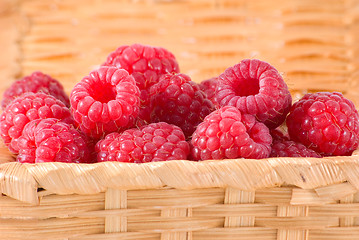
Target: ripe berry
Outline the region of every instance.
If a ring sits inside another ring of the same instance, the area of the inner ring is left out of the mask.
[[[315,151],[304,146],[303,144],[288,140],[274,140],[272,146],[272,150],[270,156],[271,157],[308,157],[321,158],[321,155],[316,152]]]
[[[185,160],[189,153],[189,146],[185,139],[183,132],[179,127],[164,122],[160,122],[143,126],[138,129],[136,128],[127,130],[122,133],[113,133],[109,134],[103,139],[98,142],[96,146],[97,156],[98,162],[107,161],[131,162],[138,163],[173,160]]]
[[[214,106],[219,107],[219,105],[217,101],[216,102],[215,94],[216,88],[218,84],[218,77],[214,77],[203,81],[199,84],[200,89],[206,93],[208,99],[212,102]]]
[[[18,138],[21,136],[24,126],[29,122],[36,119],[55,118],[67,123],[72,124],[74,122],[70,111],[63,102],[50,95],[41,92],[37,93],[27,92],[13,100],[5,109],[0,118],[0,135],[9,149],[11,151],[16,154],[19,150],[17,143]]]
[[[159,121],[170,123],[179,126],[183,131],[187,138],[191,136],[197,126],[208,114],[214,110],[214,106],[210,100],[208,100],[204,92],[200,90],[198,84],[190,80],[190,77],[184,74],[166,74],[161,77],[158,83],[152,86],[150,92],[151,99],[150,97],[152,111],[151,116],[151,121],[154,122],[161,122]]]
[[[307,94],[293,105],[287,118],[287,125],[289,134],[292,140],[299,142],[309,148],[314,150],[324,156],[349,155],[358,147],[359,131],[359,115],[353,103],[341,94],[341,93],[320,92],[312,94]]]
[[[290,140],[288,133],[285,132],[279,128],[275,128],[277,129],[272,129],[271,128],[270,133],[273,139],[273,141],[276,140],[284,141],[285,140]]]
[[[213,112],[206,117],[203,122],[199,124],[196,130],[193,134],[192,141],[192,156],[194,160],[220,159],[249,158],[258,159],[268,157],[270,153],[272,140],[269,130],[264,124],[257,121],[254,116],[246,114],[242,114],[238,109],[232,106],[225,106]]]
[[[254,59],[252,60],[246,59],[227,69],[218,77],[218,85],[216,91],[216,99],[220,106],[234,106],[240,110],[243,114],[250,114],[255,116],[260,121],[267,125],[270,129],[274,129],[283,123],[290,108],[292,99],[287,86],[283,79],[276,69],[268,63]]]
[[[139,90],[135,83],[134,79],[125,70],[112,67],[103,66],[98,69],[93,71],[87,76],[82,79],[73,89],[70,96],[72,113],[77,124],[84,133],[91,138],[98,139],[107,134],[113,132],[120,131],[132,126],[139,110]]]
[[[70,106],[69,99],[67,95],[64,91],[62,84],[48,75],[41,72],[34,72],[30,75],[22,78],[14,82],[4,93],[2,103],[2,109],[4,110],[9,103],[17,97],[21,95],[26,92],[31,92],[35,93],[40,92],[48,94],[53,96],[61,101],[68,107]]]
[[[78,163],[91,163],[90,152],[87,143],[86,137],[75,129],[72,125],[62,122],[54,118],[48,118],[46,119],[37,119],[30,122],[26,125],[21,136],[18,141],[18,145],[20,149],[17,158],[17,162],[28,163],[55,162]]]
[[[128,71],[134,78],[138,87],[139,87],[141,94],[141,102],[139,114],[139,124],[150,123],[150,113],[149,90],[151,86],[158,82],[160,76],[164,74],[173,73],[179,73],[179,67],[174,55],[166,49],[159,47],[155,47],[138,44],[134,44],[129,46],[121,46],[115,51],[109,54],[106,61],[103,65],[108,66],[114,66]]]

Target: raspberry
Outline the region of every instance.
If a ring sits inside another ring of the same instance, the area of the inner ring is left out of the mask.
[[[127,71],[113,67],[109,67],[103,66],[98,69],[93,71],[87,76],[82,79],[73,89],[70,96],[72,113],[76,122],[84,133],[91,138],[98,139],[108,133],[124,130],[133,125],[134,121],[138,114],[139,108],[139,98],[140,92],[134,81],[133,77],[128,74]]]
[[[232,106],[225,106],[213,112],[207,116],[201,124],[199,124],[196,130],[193,134],[192,141],[192,156],[194,160],[220,159],[249,158],[258,159],[268,157],[270,153],[272,140],[269,130],[264,124],[257,121],[254,116],[246,114],[242,114],[238,109]]]
[[[216,100],[215,97],[215,91],[218,84],[218,78],[216,77],[215,77],[202,81],[199,85],[200,89],[206,93],[208,99],[212,102],[214,106],[219,107],[219,105]]]
[[[75,129],[72,125],[62,122],[54,118],[49,118],[45,119],[37,119],[30,122],[24,127],[23,133],[17,142],[20,149],[17,158],[17,162],[28,163],[55,162],[78,163],[90,163],[90,152],[87,146],[87,141],[86,137]]]
[[[3,111],[9,103],[17,97],[21,95],[26,92],[34,92],[32,93],[42,92],[51,95],[60,100],[68,107],[70,107],[69,98],[65,92],[63,87],[60,82],[45,74],[41,72],[33,72],[32,74],[16,81],[4,92],[3,96],[2,105],[1,104]]]
[[[74,122],[70,111],[63,102],[50,95],[43,93],[36,93],[28,92],[13,100],[5,109],[0,118],[0,135],[6,144],[13,153],[18,153],[19,149],[17,145],[17,139],[21,136],[24,126],[29,122],[36,119],[55,118],[67,123],[72,124]]]
[[[242,113],[247,114],[255,115],[257,119],[267,125],[270,129],[274,129],[283,123],[290,108],[292,99],[287,86],[283,79],[276,69],[268,63],[254,59],[252,60],[246,59],[227,69],[218,77],[218,85],[216,91],[216,99],[220,106],[224,106],[228,105],[237,107]]]
[[[185,139],[183,132],[179,127],[164,122],[160,122],[143,126],[138,129],[136,128],[127,130],[122,133],[113,133],[109,134],[103,139],[98,142],[96,146],[96,150],[98,153],[98,162],[107,161],[113,161],[138,163],[173,160],[185,160],[189,153],[189,146]]]
[[[197,126],[208,114],[214,110],[214,106],[210,100],[208,100],[204,92],[200,90],[198,84],[190,80],[190,77],[184,74],[166,74],[161,77],[158,83],[152,86],[150,91],[151,99],[151,106],[152,110],[151,117],[151,122],[165,122],[179,126],[183,131],[186,137],[187,138],[191,136]]]
[[[274,140],[272,146],[272,150],[270,156],[271,157],[310,157],[319,158],[322,156],[316,152],[315,151],[304,146],[303,144],[288,140]]]
[[[283,141],[290,140],[288,133],[283,132],[280,128],[275,128],[277,129],[272,129],[271,128],[270,133],[273,139],[274,140],[272,141],[277,140]]]
[[[121,46],[115,51],[109,54],[106,61],[103,65],[108,66],[113,66],[127,70],[135,79],[137,85],[141,92],[141,104],[139,114],[139,122],[150,123],[150,111],[151,113],[149,98],[149,90],[151,86],[158,82],[160,76],[169,73],[178,73],[179,69],[178,64],[173,54],[164,48],[148,46],[139,44],[134,44],[130,46]]]
[[[349,155],[358,147],[359,127],[359,115],[353,103],[347,99],[340,93],[336,92],[332,93],[328,92],[320,92],[307,94],[293,105],[287,118],[287,125],[289,134],[292,140],[299,142],[324,156]]]

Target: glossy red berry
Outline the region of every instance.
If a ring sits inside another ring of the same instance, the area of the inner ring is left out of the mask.
[[[129,74],[133,76],[136,82],[136,84],[139,88],[141,93],[141,104],[137,124],[141,125],[143,124],[150,123],[150,113],[151,113],[149,97],[149,90],[151,86],[157,83],[159,79],[163,74],[174,73],[178,73],[179,69],[178,64],[174,55],[164,48],[138,44],[121,46],[115,51],[109,54],[106,61],[103,65],[108,66],[114,66],[118,68],[124,69],[129,72]]]
[[[127,130],[122,133],[113,133],[109,134],[103,139],[96,144],[97,158],[99,162],[106,161],[132,162],[137,163],[174,160],[186,160],[189,153],[189,146],[185,139],[183,132],[179,127],[164,122],[160,122],[143,126],[138,129],[136,128]]]
[[[359,115],[354,105],[350,100],[345,98],[341,93],[336,92],[332,93],[328,92],[317,92],[319,93],[307,94],[293,105],[287,118],[287,125],[289,134],[291,139],[301,143],[307,147],[314,150],[324,156],[349,155],[358,148],[359,132]]]
[[[71,105],[71,109],[75,120],[80,129],[88,136],[95,139],[99,139],[109,133],[123,130],[133,126],[135,120],[138,114],[139,108],[139,97],[140,93],[132,76],[130,76],[126,70],[110,67],[103,66],[96,70],[92,71],[89,75],[85,77],[75,86],[70,95]]]
[[[22,136],[18,140],[19,149],[19,154],[17,157],[17,161],[24,163],[60,162],[73,163],[91,163],[90,152],[86,136],[79,132],[71,125],[60,121],[54,118],[49,118],[45,119],[37,119],[30,122],[24,128]]]
[[[216,99],[220,106],[234,106],[244,114],[250,114],[255,116],[259,121],[265,123],[271,130],[279,126],[284,122],[291,105],[292,98],[287,86],[282,77],[276,69],[268,63],[254,59],[252,60],[246,59],[227,69],[219,77],[216,92]]]
[[[231,106],[225,106],[213,112],[206,117],[203,122],[199,124],[194,133],[192,139],[192,158],[195,160],[222,159],[249,158],[258,159],[268,157],[270,153],[272,140],[269,130],[264,124],[257,121],[253,115],[243,114],[235,107]]]
[[[19,149],[17,145],[17,140],[22,134],[23,129],[28,122],[36,119],[55,118],[67,123],[72,124],[74,123],[70,110],[65,105],[63,102],[50,95],[41,92],[37,93],[27,92],[13,100],[5,109],[3,113],[0,116],[0,135],[11,152],[18,153]]]
[[[183,131],[186,137],[189,138],[192,134],[197,126],[208,114],[214,110],[214,105],[206,96],[206,95],[195,82],[191,81],[190,77],[184,74],[168,74],[162,76],[157,84],[153,85],[150,92],[151,100],[150,98],[152,111],[151,114],[151,122],[158,122],[162,121],[179,126]]]
[[[218,84],[218,77],[214,77],[203,81],[199,84],[200,89],[206,93],[208,99],[212,102],[214,106],[219,107],[219,105],[216,99],[215,94],[216,89]]]
[[[48,75],[38,71],[31,74],[20,79],[16,81],[4,92],[1,106],[2,106],[3,111],[9,103],[17,97],[21,96],[24,92],[31,92],[35,93],[40,92],[48,94],[53,96],[64,103],[68,107],[70,106],[69,99],[68,95],[66,94],[62,85],[59,81],[55,79]]]
[[[306,147],[303,144],[288,140],[274,140],[272,146],[270,157],[308,157],[321,158],[322,156],[313,150]]]

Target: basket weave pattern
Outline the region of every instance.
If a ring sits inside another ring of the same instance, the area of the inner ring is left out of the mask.
[[[356,156],[349,157],[317,159],[300,159],[282,158],[262,160],[233,160],[198,162],[176,161],[135,165],[112,162],[89,165],[66,164],[60,163],[36,164],[5,163],[1,165],[0,172],[1,191],[8,196],[0,197],[0,234],[8,239],[28,239],[114,239],[301,239],[359,239],[358,225],[359,209],[359,163]]]
[[[198,240],[222,239],[226,240],[249,239],[282,240],[359,239],[359,157],[356,153],[349,157],[335,157],[319,159],[279,158],[259,160],[243,159],[199,162],[177,161],[137,165],[113,162],[84,165],[55,163],[30,165],[15,163],[7,150],[2,148],[0,155],[0,239],[39,239],[80,240],[109,239]],[[244,58],[259,58],[269,62],[282,72],[292,94],[321,90],[342,92],[359,106],[358,56],[359,4],[354,0],[264,0],[250,1],[246,0],[152,1],[78,0],[22,1],[0,0],[0,45],[5,46],[0,59],[1,93],[18,77],[40,70],[60,80],[68,93],[76,83],[93,68],[104,61],[108,53],[120,45],[138,42],[167,48],[176,55],[182,72],[188,74],[197,82],[215,76]]]

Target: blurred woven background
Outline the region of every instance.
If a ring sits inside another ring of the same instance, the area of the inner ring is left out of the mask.
[[[51,75],[64,83],[66,89],[69,93],[73,86],[94,67],[102,63],[108,54],[119,46],[125,44],[141,43],[165,47],[176,55],[182,72],[190,75],[197,82],[220,74],[224,69],[237,63],[244,58],[258,58],[269,62],[282,72],[291,90],[300,92],[321,90],[342,91],[355,102],[359,87],[358,74],[359,2],[354,0],[258,0],[254,1],[240,0],[175,0],[171,1],[139,0],[135,1],[99,0],[25,0],[21,1],[0,0],[0,43],[3,49],[0,58],[1,93],[15,78],[40,70]]]

